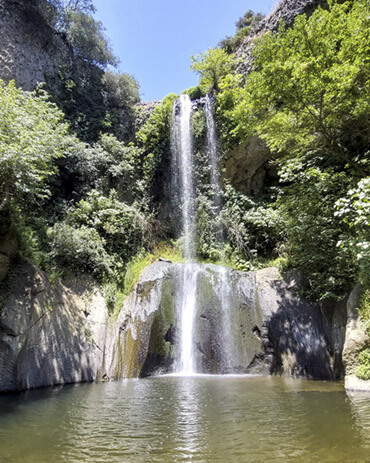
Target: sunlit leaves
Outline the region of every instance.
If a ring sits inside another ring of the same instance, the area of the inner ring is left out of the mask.
[[[26,197],[30,200],[40,198],[48,193],[42,182],[47,177],[55,173],[54,159],[61,156],[68,141],[67,132],[67,126],[63,121],[63,115],[56,107],[48,101],[46,94],[41,93],[37,96],[33,93],[25,92],[15,87],[14,83],[6,85],[0,80],[0,185],[2,196],[7,195],[11,197]]]

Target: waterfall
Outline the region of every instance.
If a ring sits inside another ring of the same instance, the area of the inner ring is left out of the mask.
[[[201,302],[197,300],[202,290],[201,284],[204,284],[205,270],[200,264],[192,263],[195,258],[195,196],[194,159],[191,124],[192,104],[188,95],[181,95],[174,106],[171,130],[172,168],[172,193],[177,209],[181,214],[181,233],[186,264],[176,266],[176,307],[179,330],[175,373],[190,376],[202,371],[228,372],[232,371],[233,361],[233,351],[230,314],[231,284],[228,278],[229,273],[225,267],[213,268],[214,276],[213,283],[215,290],[215,303],[222,312],[217,316],[220,323],[217,335],[219,350],[215,355],[217,359],[217,368],[213,366],[210,370],[202,365],[202,360],[199,352],[195,350],[196,342],[196,332],[200,326],[200,314],[197,314],[197,307]],[[216,216],[221,212],[221,181],[219,172],[217,140],[213,110],[213,102],[211,97],[207,96],[205,100],[204,110],[206,118],[207,136],[207,152],[210,171],[210,184],[213,206]],[[217,228],[218,239],[222,243],[222,229],[221,225]]]
[[[181,351],[180,361],[178,367],[178,371],[182,374],[190,376],[194,374],[196,370],[194,363],[194,343],[193,341],[194,323],[196,308],[197,277],[198,273],[196,265],[188,263],[183,266],[182,270],[183,276],[181,296],[181,301],[179,301],[179,307],[181,307],[180,318],[180,324],[181,328],[180,337],[180,347]]]
[[[191,120],[192,106],[191,101],[188,95],[184,94],[177,101],[174,106],[171,137],[174,185],[177,190],[173,193],[178,197],[178,202],[180,206],[182,219],[182,232],[184,240],[184,253],[186,260],[191,260],[194,254],[194,169],[192,143]]]
[[[216,212],[220,212],[221,206],[221,185],[218,161],[217,136],[216,133],[214,116],[213,111],[213,102],[211,97],[207,94],[205,101],[205,105],[204,109],[206,118],[207,134],[207,149],[210,165],[210,177],[212,194],[213,204],[216,210]]]
[[[176,190],[173,194],[177,196],[181,212],[182,234],[184,241],[184,257],[189,262],[194,256],[194,209],[194,171],[191,124],[192,105],[189,96],[184,94],[177,101],[174,106],[171,134],[173,179]],[[180,349],[176,365],[176,372],[186,375],[193,375],[195,371],[193,345],[193,332],[196,307],[197,273],[192,263],[181,266],[180,284],[177,304],[180,329]]]
[[[230,313],[231,287],[230,274],[225,267],[221,267],[217,270],[218,280],[215,284],[217,285],[217,290],[223,310],[222,317],[223,345],[221,360],[222,371],[231,371],[235,348],[234,348],[232,335]],[[207,136],[207,150],[210,166],[210,178],[213,206],[217,216],[220,214],[222,206],[222,193],[220,173],[218,158],[217,136],[216,132],[213,105],[213,100],[211,96],[207,95],[205,101],[204,111],[206,116]],[[219,243],[222,244],[223,238],[223,232],[222,225],[219,223],[217,227],[217,234]]]
[[[216,292],[218,292],[219,300],[221,301],[222,313],[221,317],[222,327],[222,337],[221,364],[221,368],[223,372],[232,372],[233,366],[233,360],[235,359],[234,350],[233,335],[231,327],[232,323],[230,314],[231,310],[230,304],[232,295],[231,296],[232,287],[230,279],[230,273],[226,267],[220,267],[217,272],[218,280],[216,283]]]

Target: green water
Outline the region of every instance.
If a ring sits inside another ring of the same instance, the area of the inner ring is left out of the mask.
[[[197,377],[193,378],[164,377],[111,383],[81,385],[39,390],[21,394],[0,396],[0,463],[110,462],[162,462],[261,462],[370,463],[370,396],[358,394],[348,397],[339,384],[263,377]]]

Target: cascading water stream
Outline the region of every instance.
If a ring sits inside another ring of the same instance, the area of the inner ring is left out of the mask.
[[[184,251],[185,259],[189,261],[194,257],[193,247],[194,241],[194,173],[191,122],[192,106],[191,101],[188,95],[185,94],[180,96],[174,107],[172,126],[172,155],[174,159],[174,174],[177,178],[177,193],[181,211],[182,221],[182,233],[184,240]]]
[[[189,96],[184,94],[180,96],[174,107],[172,126],[172,152],[176,171],[178,192],[182,218],[182,233],[184,241],[184,255],[186,260],[190,262],[194,255],[193,249],[194,245],[194,169],[191,124],[192,105]],[[176,373],[190,376],[195,373],[193,345],[193,332],[196,307],[197,273],[195,266],[188,262],[182,268],[181,288],[179,290],[178,306],[180,310],[180,349],[178,359],[176,363]]]
[[[173,194],[177,201],[177,206],[181,212],[181,229],[183,240],[186,263],[178,266],[176,279],[178,283],[176,307],[177,306],[179,325],[179,338],[177,358],[175,364],[175,370],[176,374],[191,376],[199,372],[199,367],[195,350],[195,343],[194,338],[197,307],[198,287],[202,274],[202,267],[198,264],[192,262],[195,257],[194,245],[196,240],[195,233],[195,188],[194,169],[195,165],[192,141],[192,131],[191,127],[192,105],[189,96],[184,94],[175,102],[171,129]],[[222,307],[221,323],[219,337],[222,341],[222,347],[220,351],[220,358],[219,371],[232,371],[232,362],[233,352],[230,313],[231,283],[228,279],[228,273],[224,267],[214,268],[215,276],[214,282],[216,293]],[[207,132],[207,149],[210,171],[210,183],[213,207],[217,217],[221,210],[221,181],[219,173],[217,139],[214,118],[212,97],[206,96],[204,110],[206,118]],[[222,243],[222,228],[220,224],[217,230],[218,240]]]
[[[212,98],[207,94],[205,101],[205,105],[204,109],[206,118],[207,134],[207,150],[209,158],[210,166],[210,177],[212,193],[213,204],[216,209],[216,212],[220,212],[221,206],[221,185],[219,169],[218,162],[218,158],[217,139],[214,116],[213,111],[213,105]]]
[[[194,321],[196,308],[196,302],[197,282],[198,272],[194,264],[186,263],[183,268],[183,282],[180,308],[181,306],[181,338],[180,342],[181,352],[180,361],[178,366],[178,370],[181,374],[189,376],[193,375],[196,371],[194,363],[193,338]]]
[[[222,191],[218,155],[217,136],[214,115],[213,100],[211,96],[207,95],[205,99],[205,103],[204,110],[206,118],[207,134],[207,150],[210,167],[210,178],[213,206],[215,210],[216,216],[219,216],[222,208]],[[224,341],[223,344],[221,366],[223,371],[230,371],[232,368],[232,363],[234,347],[232,340],[230,312],[231,286],[231,282],[228,277],[229,273],[225,267],[220,267],[217,271],[218,280],[216,284],[223,311],[222,314],[222,328]],[[220,244],[222,244],[223,238],[223,232],[221,223],[218,223],[217,230],[217,237]]]

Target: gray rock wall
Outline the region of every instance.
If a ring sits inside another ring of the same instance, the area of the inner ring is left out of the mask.
[[[0,0],[0,78],[7,82],[14,79],[16,84],[26,90],[32,90],[40,82],[45,82],[45,73],[54,74],[60,65],[69,63],[72,57],[71,51],[62,39],[54,30],[47,26],[36,10],[32,8],[32,3],[14,0]]]
[[[13,289],[0,311],[0,391],[20,390],[43,386],[96,380],[101,378],[106,335],[108,323],[108,315],[104,297],[100,289],[94,287],[90,281],[81,279],[67,286],[51,283],[45,273],[39,271],[31,264],[24,264],[15,271],[12,284]]]
[[[81,277],[67,284],[51,283],[46,274],[29,264],[19,267],[13,277],[13,289],[5,301],[0,314],[0,392],[69,383],[99,380],[106,374],[112,379],[145,376],[176,371],[179,354],[180,316],[178,312],[178,297],[182,279],[183,264],[156,262],[144,270],[130,295],[126,298],[117,319],[109,319],[103,292],[90,279]],[[314,379],[343,379],[344,372],[342,353],[346,369],[346,386],[350,389],[366,389],[367,384],[356,379],[354,373],[359,350],[369,345],[369,338],[365,337],[357,311],[358,294],[334,306],[324,308],[305,300],[297,295],[294,278],[281,278],[277,269],[273,268],[247,273],[209,264],[193,264],[197,269],[196,292],[197,306],[194,323],[194,362],[198,373],[251,373],[306,377]]]
[[[208,264],[198,264],[197,291],[197,309],[195,317],[194,340],[195,362],[198,372],[209,373],[255,373],[300,376],[317,379],[334,379],[342,376],[342,364],[336,360],[336,347],[332,344],[333,339],[328,336],[329,324],[318,305],[308,302],[295,294],[294,281],[281,279],[276,268],[246,273],[226,268],[220,273],[220,267]],[[164,372],[172,372],[176,366],[180,331],[179,318],[175,308],[181,270],[181,264],[159,263],[147,268],[142,275],[135,291],[125,303],[115,329],[113,355],[110,361],[110,375],[118,379],[127,376],[142,376]]]
[[[303,14],[310,16],[319,6],[323,7],[327,7],[327,0],[281,0],[267,17],[259,23],[251,36],[247,37],[237,49],[236,54],[239,59],[238,72],[242,74],[248,73],[252,69],[251,50],[255,38],[269,31],[277,31],[280,23],[282,20],[288,26],[292,25],[296,16]]]

